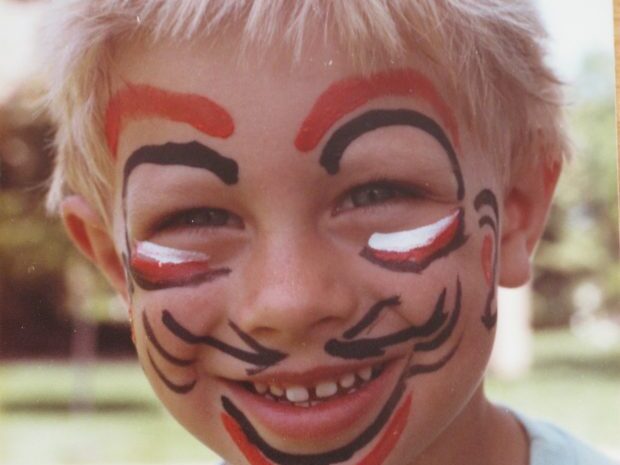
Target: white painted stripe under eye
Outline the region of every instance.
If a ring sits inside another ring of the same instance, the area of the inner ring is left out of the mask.
[[[457,216],[459,212],[458,210],[450,215],[441,219],[434,223],[410,230],[388,233],[373,233],[368,241],[368,246],[375,250],[389,252],[405,252],[423,247],[430,244],[443,232],[449,227]]]
[[[138,242],[136,249],[136,254],[150,259],[159,263],[179,264],[182,263],[208,260],[208,256],[204,253],[193,251],[188,251],[164,246],[146,241]]]

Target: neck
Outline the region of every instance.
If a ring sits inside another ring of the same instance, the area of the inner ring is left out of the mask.
[[[431,445],[412,465],[442,465],[458,463],[460,465],[497,465],[507,463],[518,465],[529,465],[529,445],[527,437],[521,425],[511,413],[505,409],[494,405],[487,400],[482,385],[476,391],[470,401],[451,423],[434,441]]]

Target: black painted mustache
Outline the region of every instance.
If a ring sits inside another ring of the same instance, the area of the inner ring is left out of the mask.
[[[246,350],[230,345],[211,336],[207,335],[198,336],[194,334],[177,322],[169,311],[164,310],[162,316],[162,321],[165,327],[174,335],[186,343],[192,345],[206,345],[214,348],[228,355],[241,361],[255,366],[255,369],[248,369],[248,374],[254,374],[267,368],[275,365],[285,359],[288,355],[280,351],[266,347],[253,338],[248,334],[244,332],[233,322],[229,320],[229,326],[245,344],[254,351]]]
[[[400,331],[383,336],[368,338],[353,339],[360,331],[376,321],[384,309],[401,304],[397,296],[376,303],[357,324],[343,333],[345,340],[331,339],[325,344],[324,350],[332,356],[347,359],[363,359],[384,355],[386,348],[420,338],[435,336],[432,340],[417,343],[413,350],[428,351],[433,350],[438,347],[449,338],[453,331],[460,315],[461,301],[461,288],[460,279],[457,278],[457,288],[454,308],[450,314],[445,312],[446,287],[444,288],[438,297],[433,311],[430,317],[422,325],[412,325]],[[450,315],[448,325],[444,326]]]

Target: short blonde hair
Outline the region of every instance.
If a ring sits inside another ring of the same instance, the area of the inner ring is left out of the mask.
[[[445,76],[458,112],[472,131],[480,147],[494,158],[505,182],[519,165],[541,161],[537,158],[542,153],[547,163],[561,160],[569,152],[563,125],[560,84],[544,62],[544,42],[546,36],[533,6],[526,0],[165,0],[58,0],[50,12],[45,37],[49,82],[47,103],[57,126],[56,138],[57,158],[48,198],[48,208],[55,210],[65,195],[78,192],[107,219],[112,168],[112,158],[104,136],[104,115],[109,96],[114,59],[113,44],[136,39],[189,41],[199,36],[208,38],[216,44],[223,31],[238,31],[240,56],[249,49],[266,52],[276,43],[282,43],[290,52],[292,63],[300,59],[305,41],[311,37],[329,37],[351,57],[351,65],[364,72],[407,60],[414,50]]]

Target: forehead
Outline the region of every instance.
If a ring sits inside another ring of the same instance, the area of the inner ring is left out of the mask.
[[[139,42],[120,47],[111,95],[120,95],[129,85],[142,84],[186,95],[207,97],[227,112],[233,120],[235,134],[261,138],[275,130],[293,135],[308,118],[315,132],[320,132],[311,112],[326,125],[374,98],[406,98],[431,115],[439,116],[440,121],[453,136],[458,132],[451,108],[447,105],[440,80],[422,63],[399,64],[399,68],[384,68],[364,73],[354,67],[339,49],[326,43],[306,45],[299,61],[293,63],[289,54],[275,52],[270,56],[259,56],[246,53],[241,60],[237,48],[213,47],[205,41],[198,40],[191,42],[162,42],[156,45],[148,45]],[[305,139],[296,141],[300,151],[310,150],[316,142],[309,134]],[[205,105],[195,101],[194,109],[206,113]],[[176,119],[160,113],[163,119]],[[192,111],[191,105],[185,105],[185,110]],[[138,105],[151,97],[147,96]]]

